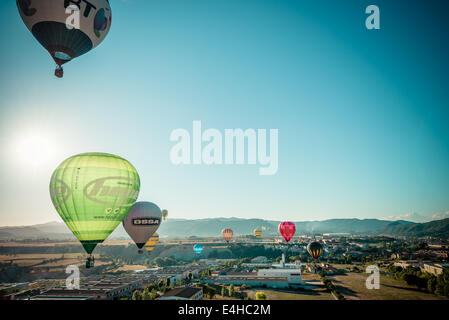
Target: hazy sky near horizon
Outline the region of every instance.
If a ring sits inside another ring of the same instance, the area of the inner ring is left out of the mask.
[[[24,26],[14,1],[0,1],[0,34],[3,41],[0,57],[0,225],[26,225],[61,220],[51,203],[48,186],[52,171],[66,158],[75,154],[93,151],[113,153],[128,159],[138,170],[141,180],[140,200],[152,201],[167,209],[171,218],[241,217],[280,220],[319,220],[331,218],[399,218],[421,220],[449,216],[449,89],[448,1],[384,1],[196,0],[112,0],[112,28],[107,38],[98,48],[66,65],[64,80],[53,77],[54,62]],[[173,129],[184,128],[191,132],[193,120],[200,120],[204,129],[279,129],[279,170],[275,176],[259,176],[258,165],[174,166],[168,155],[174,143],[168,140]],[[371,4],[379,5],[381,12],[381,31],[365,29],[365,8]]]

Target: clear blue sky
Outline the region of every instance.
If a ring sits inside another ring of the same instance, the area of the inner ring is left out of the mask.
[[[14,1],[0,1],[0,34],[2,41],[0,57],[0,225],[23,225],[60,220],[50,201],[48,186],[51,173],[62,160],[74,154],[91,151],[109,152],[125,157],[138,169],[142,182],[140,200],[152,201],[167,209],[171,218],[241,217],[286,220],[320,220],[330,218],[386,218],[413,214],[417,220],[449,212],[449,112],[448,85],[449,63],[447,1],[394,1],[178,0],[112,0],[112,28],[107,38],[98,48],[66,65],[64,80],[53,77],[54,62],[22,24]],[[279,128],[279,170],[275,176],[258,176],[258,166],[174,166],[169,159],[171,131],[177,128],[191,129],[193,120],[201,120],[204,128]],[[381,30],[369,31],[365,28],[365,7],[376,3],[381,9]],[[36,136],[45,146],[27,155],[18,146]],[[29,159],[40,159],[37,164]]]

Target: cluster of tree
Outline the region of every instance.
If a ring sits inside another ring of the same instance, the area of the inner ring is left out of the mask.
[[[1,289],[0,292],[0,297],[11,295],[20,291],[20,290],[16,288],[16,289],[7,290],[5,289]]]
[[[170,278],[165,279],[167,280],[161,280],[156,284],[157,283],[152,283],[145,287],[144,291],[138,290],[133,291],[132,300],[156,300],[159,296],[160,294],[164,294],[165,292],[174,288],[174,283],[170,283]]]
[[[132,300],[156,300],[158,296],[157,291],[154,289],[150,291],[145,288],[143,291],[137,290],[134,291],[132,296]]]
[[[211,269],[209,268],[204,271],[200,273],[199,274],[198,276],[201,280],[201,278],[211,276]]]
[[[235,288],[233,284],[232,283],[229,287],[223,286],[222,285],[221,296],[224,297],[234,297],[235,295]]]
[[[328,255],[320,258],[321,261],[325,261],[328,263],[347,264],[349,264],[349,265],[356,261],[359,262],[361,261],[361,258],[355,256],[345,255],[347,256],[339,255],[335,255],[331,253]]]
[[[138,254],[138,253],[134,245],[126,246],[115,245],[113,246],[99,246],[95,253],[102,255],[102,259],[103,258],[111,260],[114,263],[118,265],[121,264],[140,264],[145,265],[151,267],[163,267],[175,265],[181,265],[186,264],[186,262],[169,257],[159,257],[157,253],[163,250],[157,246],[150,254]]]
[[[6,263],[8,264],[1,263],[0,266],[0,283],[6,282],[7,283],[20,282],[28,280],[30,278],[30,274],[31,268],[29,267],[23,266],[23,267],[13,263]]]
[[[135,246],[125,245],[118,245],[110,246],[104,245],[106,246],[98,246],[95,252],[96,254],[100,254],[102,257],[106,257],[112,260],[118,264],[144,264],[146,259],[149,257],[145,254],[138,254]]]
[[[169,257],[157,257],[151,261],[150,266],[164,267],[169,266],[180,265],[184,265],[185,263],[185,262],[177,260],[173,258]]]
[[[36,266],[40,265],[53,263],[61,260],[64,260],[64,256],[60,257],[62,258],[56,258],[43,260],[38,263],[37,263],[32,266]]]
[[[415,244],[411,246],[410,245],[410,249],[414,251],[419,250],[424,250],[429,248],[428,244],[424,242],[420,242],[420,243]]]
[[[208,297],[208,298],[212,300],[217,292],[217,289],[213,287],[208,284],[204,284],[200,283],[198,286],[203,288],[203,295]]]
[[[230,261],[229,261],[225,263],[224,263],[219,267],[220,269],[223,268],[230,268],[234,266],[234,265],[238,265],[239,263],[241,264],[244,259],[238,259]],[[248,260],[250,260],[249,258]],[[246,262],[246,259],[245,260]]]
[[[344,256],[335,252],[331,252],[327,254],[320,257],[320,261],[324,262],[342,264],[350,264],[354,261],[360,260],[355,257],[349,256]],[[311,263],[314,261],[312,257],[307,253],[302,254],[289,256],[286,257],[292,261],[298,260],[304,262]],[[280,261],[280,256],[279,259]]]
[[[266,300],[267,298],[265,292],[261,291],[257,291],[259,292],[256,292],[255,297],[256,300]]]
[[[229,251],[218,250],[214,250],[209,253],[208,256],[210,258],[232,259],[253,258],[259,256],[264,256],[270,259],[272,258],[274,259],[282,254],[282,250],[270,248],[266,248],[262,245],[257,245],[249,246],[241,244],[232,244],[229,249]]]
[[[322,279],[322,281],[325,286],[330,292],[334,294],[335,297],[339,300],[345,300],[344,296],[337,290],[335,286],[330,279],[326,278],[323,272],[319,271],[321,272],[318,273]]]
[[[415,286],[419,289],[438,295],[443,296],[449,297],[449,270],[445,269],[443,273],[437,276],[426,272],[422,272],[419,268],[415,268],[411,267],[403,268],[399,266],[390,265],[388,268],[388,271],[391,276],[396,279],[405,281],[408,285]]]
[[[5,255],[30,254],[42,253],[43,254],[56,254],[79,253],[83,253],[85,252],[81,244],[65,244],[63,245],[57,244],[53,246],[24,246],[26,245],[20,246],[0,246],[0,254]]]

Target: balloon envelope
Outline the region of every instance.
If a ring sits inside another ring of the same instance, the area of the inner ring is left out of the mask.
[[[61,65],[88,52],[100,44],[108,34],[111,26],[111,8],[108,0],[69,1],[65,0],[16,0],[17,6],[22,19],[29,30],[42,46],[47,50],[58,65]],[[72,10],[77,8],[78,12]]]
[[[289,242],[291,240],[295,233],[296,229],[295,224],[292,222],[281,222],[278,227],[278,231],[285,240],[287,242]]]
[[[228,229],[223,229],[222,232],[222,236],[225,241],[228,242],[232,239],[233,235],[233,231],[234,230],[226,228]]]
[[[97,153],[85,153],[68,158],[58,166],[51,177],[50,186],[50,196],[57,211],[69,228],[81,242],[87,253],[91,254],[97,244],[103,242],[117,226],[127,215],[136,201],[140,187],[140,180],[137,171],[127,160],[111,154]]]
[[[149,202],[137,202],[123,221],[123,225],[126,231],[130,236],[136,244],[139,249],[141,249],[152,235],[154,234],[160,225],[162,217],[161,209],[156,204]]]
[[[253,232],[254,236],[257,238],[261,238],[262,236],[262,230],[260,229],[255,229]]]
[[[314,260],[316,260],[321,256],[322,252],[322,247],[321,243],[315,241],[310,243],[309,243],[307,247],[307,250]]]
[[[197,254],[201,254],[201,253],[203,250],[203,245],[201,244],[196,244],[195,246],[194,244],[193,251]]]
[[[155,232],[150,238],[147,242],[144,247],[145,248],[147,252],[151,252],[155,247],[158,244],[159,240],[159,236],[157,232]]]

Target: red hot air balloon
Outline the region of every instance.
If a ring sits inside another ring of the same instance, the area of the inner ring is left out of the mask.
[[[291,240],[295,233],[296,229],[295,224],[292,222],[281,222],[278,227],[278,231],[282,236],[285,240],[287,242],[289,242]]]
[[[225,241],[229,243],[229,242],[233,236],[233,231],[230,229],[223,229],[222,232],[222,236]]]

